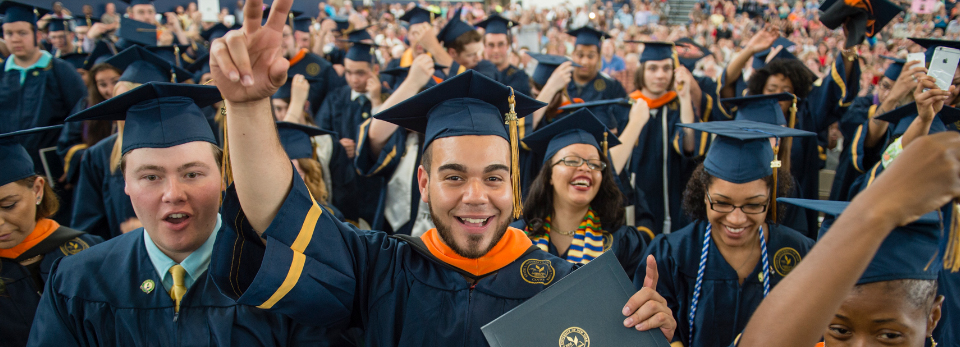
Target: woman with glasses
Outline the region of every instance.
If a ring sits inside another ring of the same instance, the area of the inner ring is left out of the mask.
[[[524,217],[511,225],[525,231],[536,246],[545,251],[574,263],[587,263],[608,250],[613,250],[629,275],[634,273],[646,245],[637,229],[624,225],[623,196],[616,184],[605,148],[619,144],[617,138],[588,110],[582,109],[544,127],[526,137],[523,142],[535,153],[543,158],[542,168],[532,184],[523,206]]]
[[[647,252],[655,257],[660,277],[657,290],[666,300],[678,322],[678,328],[673,340],[685,346],[729,346],[744,328],[751,315],[772,287],[791,271],[813,245],[813,241],[793,229],[777,224],[778,209],[774,198],[787,193],[792,179],[788,170],[778,170],[781,164],[775,153],[781,138],[796,136],[814,136],[814,133],[758,122],[737,120],[689,124],[683,126],[717,135],[703,162],[695,170],[684,191],[683,208],[695,222],[673,233],[660,235],[653,240]],[[634,275],[635,286],[640,287],[646,271],[641,265]]]

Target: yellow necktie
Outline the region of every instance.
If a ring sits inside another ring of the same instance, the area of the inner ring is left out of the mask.
[[[178,264],[173,266],[169,270],[169,272],[172,276],[174,283],[169,293],[172,300],[173,299],[175,303],[175,311],[179,312],[181,300],[188,290],[185,286],[184,276],[186,272],[182,266]]]

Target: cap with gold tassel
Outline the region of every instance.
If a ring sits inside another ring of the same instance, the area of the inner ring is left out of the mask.
[[[619,140],[602,121],[586,108],[582,108],[547,125],[525,137],[523,141],[532,151],[543,158],[542,166],[557,165],[562,158],[554,158],[559,151],[566,147],[577,144],[585,144],[593,146],[601,153],[606,156],[610,147],[614,147],[620,144]]]

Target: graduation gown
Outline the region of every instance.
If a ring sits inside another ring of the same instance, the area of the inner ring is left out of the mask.
[[[861,167],[862,163],[857,163],[852,160],[858,152],[859,146],[862,151],[866,128],[861,126],[873,117],[878,106],[873,103],[873,96],[867,97],[857,97],[840,120],[840,130],[843,136],[843,149],[840,154],[834,181],[831,188],[830,200],[841,201],[849,201],[853,198],[849,194],[849,189],[853,183],[864,171]],[[857,146],[852,146],[855,141]]]
[[[577,85],[575,81],[571,80],[566,89],[569,97],[573,100],[580,99],[587,102],[623,98],[627,97],[627,94],[620,82],[601,73],[597,73],[595,77],[581,88]],[[597,118],[604,122],[610,128],[617,128],[620,134],[626,125],[627,118],[625,116],[629,113],[620,110],[623,106],[610,104],[610,105],[590,108]],[[616,121],[614,125],[612,120]]]
[[[16,70],[4,71],[0,67],[0,115],[4,121],[0,123],[0,133],[4,133],[37,127],[62,124],[79,100],[88,94],[82,79],[71,64],[57,58],[51,58],[47,66],[34,68],[27,71],[22,86],[20,82],[20,72]],[[39,173],[45,172],[40,155],[41,149],[56,148],[60,130],[57,129],[24,136],[18,140],[26,149],[35,163],[35,170]],[[55,180],[61,176],[63,165],[54,151],[46,156],[51,172]],[[0,60],[0,65],[6,62]]]
[[[132,217],[136,217],[130,198],[124,191],[125,183],[121,170],[111,173],[109,166],[111,153],[118,134],[113,134],[88,149],[81,161],[79,178],[75,191],[76,207],[73,212],[71,223],[73,227],[107,239],[121,235],[120,224]]]
[[[267,241],[265,245],[245,220],[233,187],[228,189],[223,205],[224,227],[217,238],[210,266],[211,276],[224,294],[245,305],[264,307],[289,316],[302,323],[322,326],[345,321],[364,328],[366,344],[372,346],[488,346],[480,328],[541,291],[549,285],[574,270],[577,266],[543,252],[531,245],[514,259],[515,248],[509,248],[512,261],[481,278],[437,259],[421,239],[358,229],[348,224],[337,222],[324,209],[313,203],[302,181],[294,174],[291,190],[271,224],[262,235]],[[511,240],[526,240],[521,231],[512,229]],[[531,271],[542,276],[530,277]],[[475,281],[472,286],[465,278]]]
[[[47,279],[53,265],[57,260],[66,256],[75,254],[103,241],[101,238],[61,226],[45,239],[16,259],[0,258],[0,278],[3,282],[0,287],[0,334],[3,338],[3,346],[25,346],[43,290],[43,284]],[[18,263],[24,259],[28,259],[37,255],[43,255],[43,259],[37,263],[27,266],[23,266]]]
[[[288,76],[293,76],[300,74],[306,78],[310,84],[310,88],[307,100],[310,104],[309,107],[311,114],[317,114],[328,93],[345,84],[345,80],[341,77],[337,75],[331,64],[318,55],[302,49],[297,55],[290,59],[291,63],[288,72]]]
[[[938,280],[938,295],[942,295],[946,297],[942,307],[942,315],[939,323],[933,333],[934,338],[939,344],[939,346],[950,347],[960,347],[960,299],[960,273],[952,273],[947,269],[943,269],[940,273]]]
[[[361,215],[372,217],[371,226],[375,229],[379,229],[394,234],[401,234],[410,235],[417,218],[420,212],[428,213],[428,211],[419,211],[420,201],[420,192],[416,177],[416,168],[420,163],[422,155],[422,148],[423,138],[421,134],[412,133],[405,129],[399,128],[393,133],[379,154],[374,154],[369,144],[369,125],[373,120],[369,119],[361,125],[354,161],[358,175],[363,176],[358,182],[359,193],[363,198],[358,200],[363,201]],[[391,179],[403,180],[407,177],[393,177],[397,175],[407,175],[407,173],[396,173],[402,161],[409,160],[408,155],[413,156],[413,168],[409,173],[409,187],[410,195],[406,200],[410,207],[410,219],[401,227],[394,229],[386,219],[384,212],[387,202],[388,185]],[[416,136],[416,152],[410,152],[411,148],[407,147],[408,136]]]
[[[688,318],[699,265],[707,221],[697,220],[681,230],[668,235],[658,235],[646,252],[655,256],[660,278],[656,289],[666,300],[678,324],[673,340],[682,342],[684,346],[728,346],[743,330],[763,298],[763,284],[759,277],[763,269],[760,260],[743,284],[739,284],[736,270],[724,259],[715,242],[711,242],[703,278],[700,297],[695,319],[694,342],[688,341],[690,330]],[[769,224],[767,244],[770,264],[769,275],[771,289],[791,271],[813,246],[814,241],[794,230],[780,225]],[[638,266],[633,282],[637,288],[641,288],[646,271],[645,266]]]
[[[372,105],[370,100],[366,100],[361,105],[359,96],[356,100],[351,100],[352,90],[348,84],[337,88],[328,94],[315,118],[318,127],[328,130],[336,132],[340,138],[348,138],[356,142],[359,132],[360,125],[372,115]],[[388,95],[389,91],[383,89],[383,95]]]
[[[174,313],[174,302],[161,284],[161,279],[147,253],[142,228],[108,241],[101,246],[54,264],[51,277],[46,286],[46,294],[41,299],[29,345],[34,346],[151,346],[155,345],[172,346],[298,345],[318,344],[323,332],[294,323],[291,319],[249,306],[240,305],[222,295],[206,275],[202,275],[188,290],[181,302],[180,313]]]
[[[497,80],[500,73],[494,64],[490,62],[485,60],[481,60],[477,65],[469,69],[479,72],[492,79]],[[457,61],[453,60],[450,67],[445,79],[448,78],[453,77],[468,70],[467,68],[461,65]]]
[[[496,81],[513,88],[515,92],[530,96],[531,95],[530,78],[525,71],[512,65],[501,71],[498,71]]]
[[[603,251],[613,251],[617,257],[627,274],[632,277],[635,273],[638,266],[645,263],[642,256],[646,252],[647,243],[640,231],[633,227],[627,226],[622,226],[613,233],[605,233],[603,240]],[[564,254],[559,254],[558,250],[552,242],[548,244],[548,253],[566,260],[568,259],[569,248]],[[522,218],[510,224],[513,227],[528,232],[526,221]]]

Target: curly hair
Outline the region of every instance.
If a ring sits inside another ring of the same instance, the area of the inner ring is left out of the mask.
[[[803,99],[807,96],[817,78],[804,64],[802,61],[794,59],[775,59],[760,69],[755,71],[747,82],[748,91],[750,95],[760,95],[764,93],[764,87],[770,76],[781,74],[790,81],[793,87],[793,92],[798,98]]]
[[[611,233],[621,227],[624,222],[623,196],[614,180],[614,175],[610,161],[605,155],[601,153],[600,157],[602,162],[606,163],[606,168],[602,171],[599,191],[590,204],[600,221],[604,233]],[[554,190],[550,182],[552,175],[553,165],[545,165],[532,183],[523,205],[524,217],[528,226],[530,236],[536,236],[545,234],[544,224],[545,218],[553,214],[554,198]]]
[[[715,177],[710,174],[705,170],[704,166],[701,162],[694,171],[683,193],[682,204],[683,209],[690,218],[694,220],[705,220],[707,217],[706,204],[704,200],[708,190],[714,181]],[[793,179],[789,170],[778,170],[777,191],[777,197],[784,197],[788,196],[793,188]],[[769,189],[773,187],[773,175],[762,178]],[[786,206],[785,204],[778,204],[778,216],[783,216]],[[780,222],[771,220],[771,210],[767,210],[766,221],[777,223]]]

